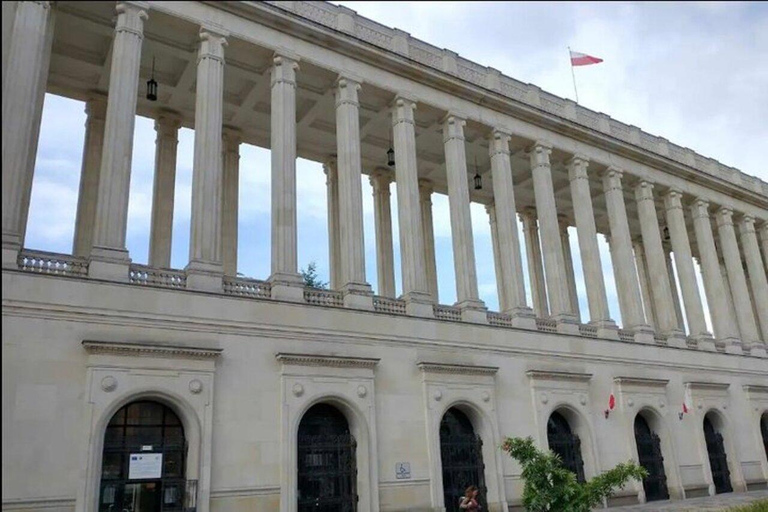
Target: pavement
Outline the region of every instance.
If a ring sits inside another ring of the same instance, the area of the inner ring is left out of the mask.
[[[611,511],[622,512],[696,512],[700,511],[715,512],[725,511],[731,508],[764,500],[768,507],[768,490],[761,490],[752,492],[736,493],[727,493],[709,497],[688,499],[684,500],[669,500],[653,502],[641,505],[636,505],[616,507],[609,508]]]

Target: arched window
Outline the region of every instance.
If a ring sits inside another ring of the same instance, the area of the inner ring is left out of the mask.
[[[298,512],[352,512],[356,511],[357,495],[356,442],[350,431],[346,418],[339,410],[331,405],[322,403],[311,407],[303,417],[299,426],[298,437]]]
[[[486,511],[486,489],[484,479],[484,467],[482,451],[482,440],[475,432],[470,420],[463,412],[456,408],[451,408],[443,416],[440,426],[440,440],[444,498],[446,512],[460,512],[459,504],[461,499],[464,495],[467,487],[474,485],[480,489],[479,502]]]
[[[662,455],[660,438],[650,427],[645,418],[639,413],[634,420],[634,434],[638,452],[639,464],[648,471],[648,475],[643,481],[643,486],[646,498],[646,501],[665,500],[670,498],[669,497],[664,466],[664,459]]]
[[[726,453],[722,434],[718,430],[715,425],[716,418],[713,418],[711,412],[705,416],[703,425],[705,438],[713,481],[716,493],[725,493],[733,491],[731,483]]]
[[[556,411],[550,415],[547,425],[547,437],[550,450],[559,455],[562,461],[564,467],[576,474],[578,481],[584,482],[585,480],[581,450],[581,442],[578,436],[572,432],[570,424],[563,415]]]
[[[169,407],[155,401],[136,401],[125,406],[116,412],[107,426],[104,439],[99,507],[99,512],[167,512],[184,510],[186,454],[187,450],[184,429],[178,417]]]

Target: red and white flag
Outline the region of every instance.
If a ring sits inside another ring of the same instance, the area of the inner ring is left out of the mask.
[[[608,410],[613,410],[615,407],[615,397],[613,393],[611,393],[609,397],[608,406]]]
[[[603,59],[588,55],[583,53],[571,51],[569,49],[570,53],[571,62],[572,66],[582,66],[596,64],[603,62]]]
[[[690,390],[686,390],[683,403],[682,406],[682,412],[686,414],[691,412],[693,407],[692,398],[690,392]]]

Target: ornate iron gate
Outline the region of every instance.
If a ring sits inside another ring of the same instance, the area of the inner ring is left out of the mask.
[[[357,508],[356,484],[357,480],[356,455],[356,441],[350,432],[345,418],[337,409],[327,404],[318,404],[310,409],[301,421],[298,438],[298,512],[355,512]]]
[[[465,489],[471,485],[476,485],[480,490],[478,500],[479,504],[486,510],[486,488],[484,482],[484,466],[482,452],[482,440],[475,432],[467,416],[457,409],[451,408],[444,414],[440,428],[440,439],[444,497],[446,512],[461,512],[459,505],[461,499],[465,494]]]
[[[727,457],[724,447],[723,436],[716,430],[708,417],[704,418],[704,431],[712,476],[715,487],[716,493],[725,493],[733,491],[730,476],[730,472],[728,468]]]
[[[581,482],[585,482],[580,440],[578,436],[572,432],[571,428],[567,420],[559,412],[553,412],[550,416],[547,426],[547,431],[548,443],[551,450],[560,456],[564,467],[576,474],[577,480]]]
[[[640,465],[648,471],[648,475],[643,481],[643,486],[647,501],[664,500],[669,499],[669,497],[664,466],[664,459],[662,455],[659,436],[651,430],[647,422],[642,416],[638,415],[635,419],[634,426],[634,431]]]

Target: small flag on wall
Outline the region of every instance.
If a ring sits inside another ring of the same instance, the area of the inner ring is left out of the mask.
[[[582,66],[596,64],[603,62],[603,59],[599,58],[579,52],[575,52],[571,50],[570,53],[571,62],[572,66]]]
[[[686,390],[683,401],[682,406],[682,411],[679,415],[679,419],[683,420],[682,419],[684,415],[691,412],[693,408],[693,403],[691,395],[690,390]]]
[[[611,410],[612,411],[615,407],[615,397],[613,393],[611,393],[609,397],[608,403],[608,407],[604,412],[606,420],[609,416]]]

